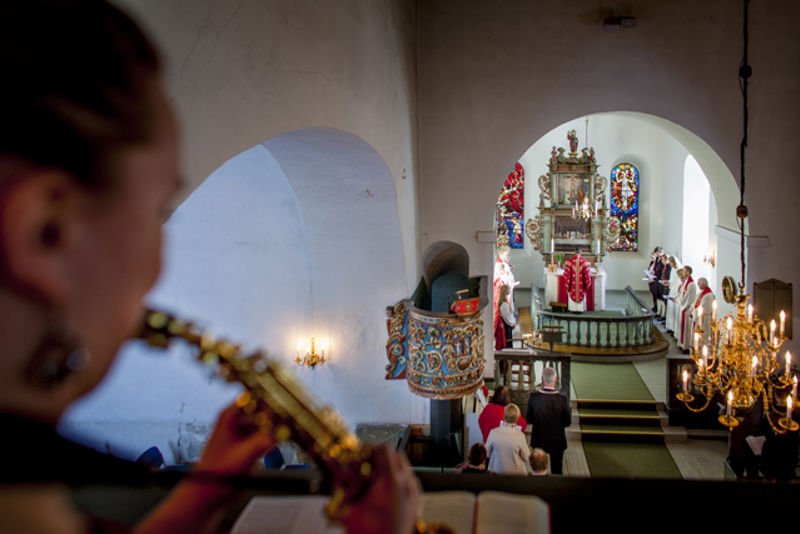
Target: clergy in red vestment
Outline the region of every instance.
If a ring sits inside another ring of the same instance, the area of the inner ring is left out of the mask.
[[[579,254],[566,261],[563,274],[560,279],[559,284],[559,301],[568,303],[569,310],[594,310],[594,280],[592,276],[589,262]]]

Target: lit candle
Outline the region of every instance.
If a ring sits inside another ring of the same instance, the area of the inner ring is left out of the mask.
[[[792,413],[792,398],[791,396],[787,396],[787,400],[786,402],[787,406],[786,415],[787,420],[791,421],[792,417],[791,415]]]
[[[779,315],[780,319],[780,326],[779,333],[780,331],[780,336],[783,337],[785,329],[785,323],[786,315],[785,313],[782,309]]]
[[[753,314],[753,306],[752,304],[748,304],[747,315],[747,320],[748,322],[752,322]]]
[[[756,372],[758,364],[758,358],[757,356],[753,356],[752,361],[751,373],[751,377],[754,377],[756,374]]]
[[[793,378],[792,395],[792,396],[795,400],[797,398],[797,394],[798,378],[796,374]]]
[[[697,308],[697,318],[698,324],[700,324],[702,328],[702,323],[703,306],[701,305],[700,304]]]
[[[770,331],[769,340],[770,344],[774,344],[774,343],[776,324],[774,319],[770,321]]]
[[[789,351],[787,349],[786,353],[785,366],[785,371],[788,377],[789,373],[790,375],[791,363],[791,355]]]
[[[685,395],[688,391],[688,371],[684,368],[682,377],[683,379],[683,392]]]
[[[727,397],[726,413],[728,417],[730,417],[732,412],[733,392],[729,390]]]
[[[694,333],[694,351],[696,356],[699,352],[699,340],[700,336],[698,333]]]
[[[732,330],[733,322],[731,317],[728,317],[726,324],[727,332],[728,344],[732,344]]]
[[[702,361],[706,368],[708,367],[708,346],[704,344],[702,352],[703,357]]]
[[[716,322],[717,307],[718,305],[716,299],[712,304],[712,321]]]

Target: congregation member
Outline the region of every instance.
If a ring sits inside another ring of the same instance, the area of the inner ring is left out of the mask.
[[[542,448],[534,448],[530,454],[529,462],[531,467],[531,476],[545,476],[549,474],[549,456]]]
[[[516,318],[510,300],[510,287],[507,285],[502,285],[500,291],[498,301],[499,304],[496,310],[495,315],[494,335],[495,337],[495,349],[499,350],[512,347],[513,330],[516,326]]]
[[[647,270],[649,277],[648,283],[653,302],[652,312],[657,312],[658,306],[658,302],[662,294],[662,287],[661,282],[664,267],[663,258],[663,250],[661,246],[656,246],[650,256],[651,260]]]
[[[532,392],[529,398],[526,419],[532,425],[531,436],[531,447],[542,449],[550,455],[551,473],[556,474],[562,474],[563,453],[567,446],[565,428],[571,424],[571,409],[567,397],[557,391],[558,375],[555,369],[551,367],[546,367],[543,372],[542,377],[543,386],[541,390]]]
[[[490,473],[506,475],[527,475],[529,471],[528,459],[530,450],[526,442],[524,434],[518,429],[516,422],[520,416],[520,409],[512,403],[505,406],[503,420],[499,426],[490,432],[486,443],[486,447],[489,458],[488,469]]]
[[[481,413],[478,420],[479,425],[483,438],[483,442],[486,443],[490,432],[495,428],[498,427],[503,419],[505,407],[511,403],[511,397],[510,392],[506,386],[500,385],[495,389],[491,399]],[[526,419],[520,415],[515,424],[524,432],[527,425]]]
[[[666,308],[666,301],[669,291],[669,283],[672,270],[672,266],[667,259],[665,255],[662,255],[662,268],[661,275],[658,281],[659,287],[659,291],[656,310],[656,319],[660,321],[665,320]]]
[[[677,274],[678,262],[676,256],[667,256],[661,279],[661,293],[658,305],[657,316],[661,321],[666,322],[667,312],[667,304],[670,292],[675,283],[679,283]]]
[[[111,368],[121,345],[138,331],[144,311],[142,302],[160,273],[163,219],[180,187],[180,137],[175,112],[163,88],[163,70],[154,47],[130,18],[104,0],[29,0],[0,3],[0,67],[7,82],[0,85],[0,258],[0,421],[4,433],[0,453],[7,461],[0,472],[0,532],[79,534],[130,531],[125,527],[88,514],[74,503],[69,483],[100,480],[110,486],[148,479],[148,467],[104,454],[61,437],[56,429],[67,408],[96,388]],[[131,532],[182,534],[216,531],[239,492],[229,481],[250,475],[258,459],[278,441],[272,433],[251,423],[235,405],[223,410],[199,460],[161,503],[154,506]],[[366,494],[345,513],[347,532],[412,532],[420,500],[418,482],[404,457],[383,446],[373,456],[373,482]]]
[[[679,322],[676,326],[676,337],[680,348],[687,352],[693,343],[693,338],[691,312],[696,299],[697,286],[692,276],[693,270],[691,266],[683,265],[685,280],[679,302]]]
[[[473,444],[470,448],[467,459],[467,461],[457,467],[457,472],[462,473],[472,473],[483,474],[487,473],[487,458],[488,456],[486,447],[483,443],[479,442]]]
[[[699,345],[711,343],[711,334],[710,327],[712,316],[712,306],[715,300],[715,297],[709,286],[706,278],[700,277],[697,281],[697,287],[698,293],[692,309],[692,326],[694,330],[702,329],[704,333],[700,336]],[[702,315],[698,312],[702,306]]]
[[[674,278],[670,283],[670,291],[667,297],[667,311],[665,325],[667,332],[674,335],[678,324],[679,312],[679,299],[686,280],[684,268],[680,267],[673,270]]]

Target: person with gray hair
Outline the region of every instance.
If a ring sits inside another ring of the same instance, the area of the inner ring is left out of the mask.
[[[571,411],[568,398],[557,390],[558,375],[555,369],[547,366],[542,373],[542,389],[532,392],[529,398],[526,419],[532,425],[531,440],[531,447],[540,448],[550,455],[551,470],[552,474],[562,474],[563,453],[567,446],[565,428],[571,424]]]

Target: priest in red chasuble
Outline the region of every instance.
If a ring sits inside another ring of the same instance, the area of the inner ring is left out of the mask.
[[[586,310],[590,311],[594,311],[594,280],[591,271],[590,263],[578,253],[577,255],[566,261],[563,274],[560,279],[559,284],[559,301],[567,303],[569,311],[582,311]]]

